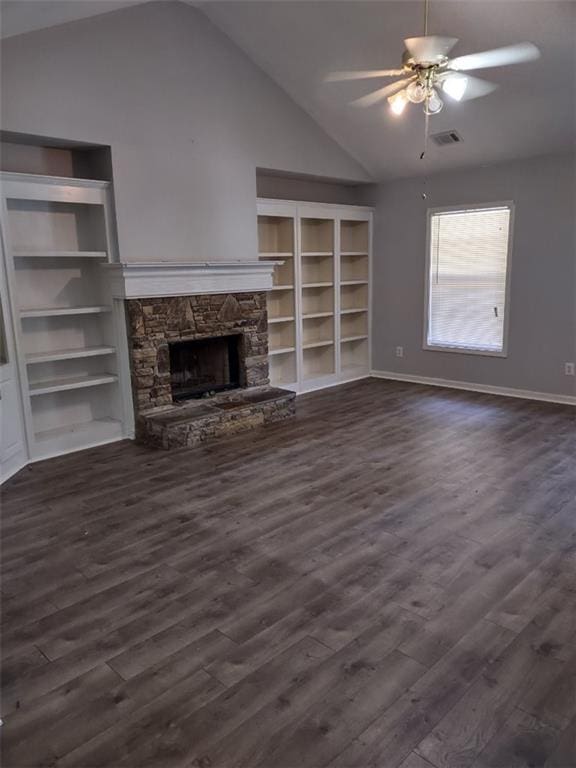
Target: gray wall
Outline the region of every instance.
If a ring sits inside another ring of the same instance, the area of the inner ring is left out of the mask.
[[[379,185],[376,196],[373,333],[373,368],[377,370],[557,394],[576,395],[576,379],[564,375],[564,362],[576,360],[576,324],[575,157],[569,155],[543,157],[490,167],[435,175],[426,180],[420,178]],[[501,358],[423,350],[426,226],[426,208],[513,200],[515,204],[515,220],[512,262],[508,358]],[[394,356],[397,345],[404,346],[404,359]],[[428,200],[421,198],[425,187]]]
[[[309,178],[297,178],[267,173],[257,173],[257,197],[277,199],[350,205],[364,205],[368,195],[368,190],[374,185],[360,185],[339,183]]]
[[[256,259],[256,167],[356,181],[367,181],[367,173],[321,130],[314,121],[281,90],[199,11],[182,3],[151,3],[3,40],[2,118],[4,130],[111,146],[121,259],[125,261],[190,260],[206,261]]]

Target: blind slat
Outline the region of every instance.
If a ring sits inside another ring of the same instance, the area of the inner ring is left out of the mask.
[[[492,351],[502,351],[503,344],[510,207],[489,208],[435,213],[430,218],[430,252],[428,345]]]

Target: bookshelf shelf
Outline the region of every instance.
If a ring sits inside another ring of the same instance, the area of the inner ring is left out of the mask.
[[[115,354],[115,347],[111,346],[94,346],[90,347],[67,349],[30,353],[26,355],[26,360],[27,364],[35,364],[90,357]]]

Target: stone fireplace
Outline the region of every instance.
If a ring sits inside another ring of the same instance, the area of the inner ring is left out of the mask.
[[[190,290],[186,295],[130,296],[145,287],[130,284],[131,271],[141,269],[149,273],[155,265],[117,265],[116,269],[125,273],[123,290],[127,317],[130,366],[135,417],[135,433],[138,440],[158,447],[169,448],[195,445],[207,439],[291,417],[295,409],[295,393],[270,387],[268,375],[268,340],[265,290],[246,290],[249,282],[263,284],[262,280],[244,279],[241,290],[222,291],[222,285],[239,280],[221,280],[225,271],[220,264],[214,268],[219,279],[209,283],[220,290],[192,292],[200,287],[198,280],[164,280],[155,286],[154,293]],[[195,274],[209,265],[162,265],[162,271],[170,275],[185,270]],[[271,275],[263,288],[272,283],[270,265],[264,265]],[[254,272],[261,277],[263,264]]]

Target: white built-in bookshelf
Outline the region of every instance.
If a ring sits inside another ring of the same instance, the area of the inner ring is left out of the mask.
[[[125,365],[119,362],[124,337],[121,317],[111,298],[103,264],[115,260],[109,183],[14,174],[3,174],[3,217],[4,251],[17,353],[29,458],[34,460],[115,440],[125,435],[126,394]]]
[[[259,259],[284,262],[275,269],[273,290],[268,293],[268,318],[270,379],[274,385],[302,392],[370,375],[370,289],[372,212],[366,208],[268,200],[258,200]]]

